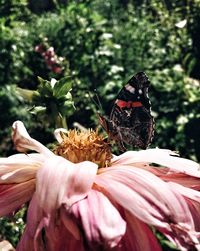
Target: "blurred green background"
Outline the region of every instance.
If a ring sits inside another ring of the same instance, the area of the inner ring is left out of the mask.
[[[152,105],[152,112],[156,122],[155,136],[151,147],[168,148],[179,152],[181,156],[200,161],[200,25],[200,0],[161,0],[95,0],[91,1],[49,0],[38,1],[30,0],[0,0],[0,132],[0,156],[7,156],[14,152],[10,136],[11,126],[14,121],[19,119],[23,121],[31,135],[45,144],[53,142],[53,131],[56,127],[47,120],[45,124],[40,119],[29,112],[30,104],[22,99],[16,91],[16,86],[32,90],[38,89],[37,75],[48,80],[52,78],[60,79],[67,75],[71,74],[73,87],[72,93],[75,109],[71,106],[66,110],[66,118],[70,129],[75,121],[88,128],[95,128],[98,124],[95,105],[91,100],[88,94],[89,90],[93,94],[97,92],[106,115],[109,113],[113,100],[126,81],[134,74],[139,71],[145,71],[150,78],[151,84],[149,94]],[[12,243],[16,244],[16,239],[10,238]]]

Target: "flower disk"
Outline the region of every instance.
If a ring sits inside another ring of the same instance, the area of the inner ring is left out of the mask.
[[[61,156],[70,161],[74,163],[78,163],[84,161],[91,161],[99,166],[99,168],[103,167],[107,167],[110,166],[112,157],[110,145],[106,142],[104,140],[103,136],[99,135],[97,129],[96,131],[92,130],[83,131],[71,130],[70,130],[65,132],[61,131],[59,133],[62,140],[61,140],[59,145],[55,148],[54,153],[57,155]]]

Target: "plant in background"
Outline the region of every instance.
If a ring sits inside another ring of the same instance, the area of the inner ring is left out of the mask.
[[[33,106],[30,110],[32,114],[42,116],[42,120],[45,119],[46,123],[50,123],[51,126],[61,126],[67,128],[66,115],[69,115],[70,110],[74,109],[74,104],[71,93],[72,85],[71,77],[65,77],[59,80],[53,79],[50,81],[45,80],[38,76],[39,84],[38,89],[34,91],[29,90],[20,88],[17,88],[18,93],[26,100],[30,101]]]
[[[61,74],[64,70],[64,66],[63,65],[64,58],[62,57],[58,57],[55,52],[54,49],[54,47],[51,47],[48,45],[47,38],[44,41],[44,43],[40,43],[39,45],[35,46],[35,51],[42,55],[47,66],[51,71],[57,74]]]

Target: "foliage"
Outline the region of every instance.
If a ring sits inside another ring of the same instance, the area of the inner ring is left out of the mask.
[[[16,246],[22,233],[24,229],[24,225],[26,210],[25,206],[24,208],[19,211],[19,212],[15,214],[15,216],[5,218],[1,218],[0,221],[1,230],[0,235],[0,240],[2,240],[5,238],[15,246]]]
[[[72,86],[70,76],[62,78],[58,81],[55,79],[51,79],[51,82],[38,77],[39,83],[40,83],[37,90],[33,91],[20,88],[16,89],[21,97],[30,102],[33,106],[30,111],[33,114],[37,116],[41,116],[41,122],[45,120],[47,125],[48,123],[50,126],[59,127],[67,127],[65,116],[69,114],[70,106],[74,107],[74,104],[72,100],[71,91]],[[51,116],[48,115],[51,114]]]
[[[23,103],[21,98],[16,95],[16,87],[13,85],[7,85],[3,87],[2,87],[0,91],[0,112],[1,110],[0,117],[1,124],[0,137],[1,138],[0,145],[0,154],[5,156],[10,154],[13,153],[13,148],[10,135],[11,133],[11,126],[7,126],[10,124],[10,125],[16,120],[21,120],[26,122],[24,123],[29,123],[30,125],[30,116],[27,112],[27,107]]]

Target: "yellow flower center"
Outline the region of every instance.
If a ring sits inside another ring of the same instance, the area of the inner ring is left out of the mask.
[[[91,161],[95,163],[99,166],[99,168],[103,167],[107,167],[110,166],[112,156],[111,151],[110,145],[106,142],[104,140],[103,136],[99,135],[97,129],[96,131],[92,130],[82,131],[74,130],[70,130],[65,133],[60,131],[60,135],[63,140],[59,145],[55,148],[54,153],[65,158],[70,161],[74,163],[78,163],[84,161]]]

